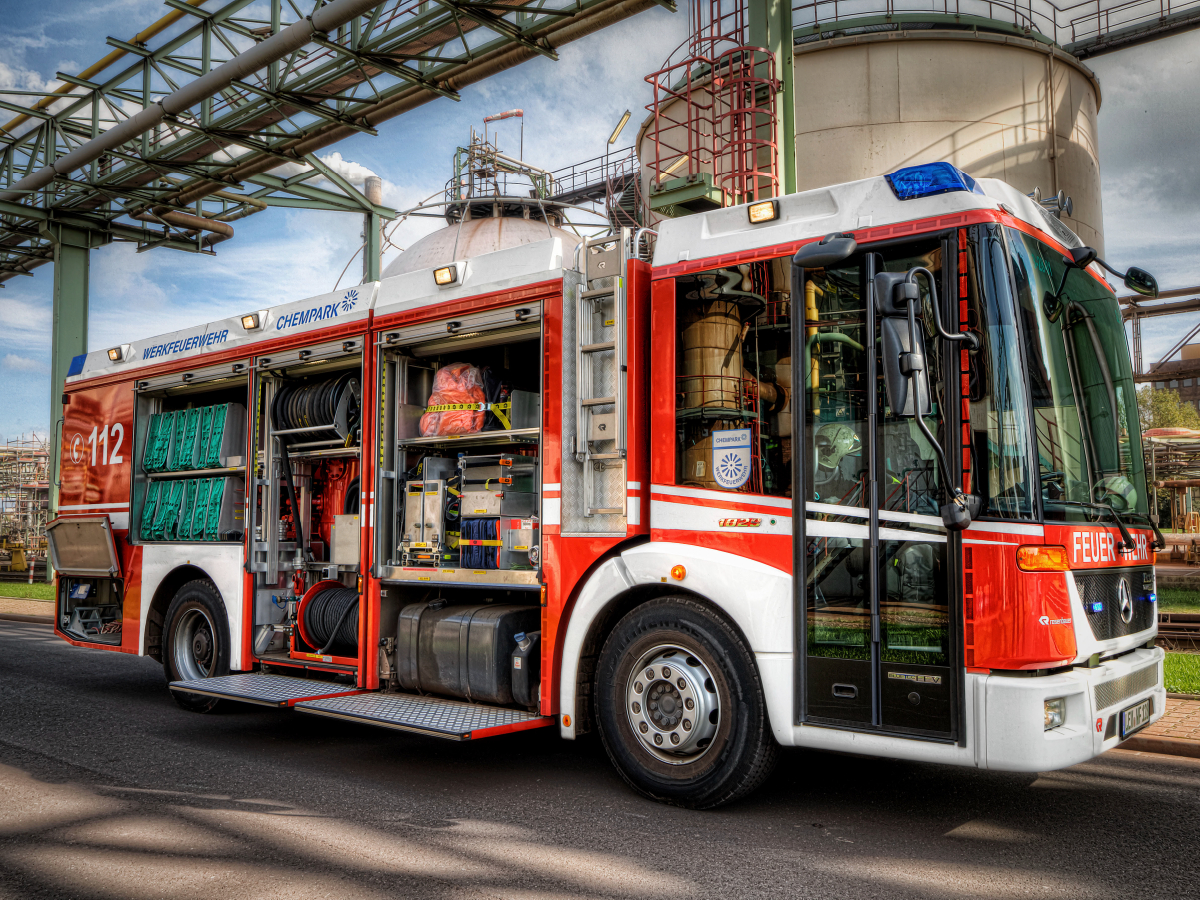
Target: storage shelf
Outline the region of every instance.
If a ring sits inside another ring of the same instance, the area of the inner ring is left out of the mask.
[[[297,452],[289,450],[289,457],[294,460],[298,460],[316,458],[320,459],[331,458],[358,457],[361,447],[355,446],[350,448],[342,447],[338,447],[322,450],[300,451]]]
[[[676,408],[676,419],[684,421],[695,420],[699,421],[712,420],[746,421],[758,418],[757,412],[748,410],[725,407],[712,406],[711,407]]]
[[[503,443],[536,444],[541,430],[536,428],[515,429],[503,431],[484,431],[461,435],[441,435],[413,438],[402,438],[397,441],[397,447],[453,445],[481,445]]]
[[[149,480],[162,480],[186,478],[218,477],[223,476],[245,476],[245,466],[235,467],[188,470],[145,473],[145,477]]]
[[[509,570],[495,569],[482,570],[444,567],[386,566],[381,568],[381,580],[394,583],[464,585],[489,587],[538,589],[541,585],[537,571],[532,569]]]

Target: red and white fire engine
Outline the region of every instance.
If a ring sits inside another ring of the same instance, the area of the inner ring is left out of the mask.
[[[866,180],[666,221],[658,233],[623,231],[573,246],[558,236],[436,266],[77,357],[65,387],[59,515],[49,529],[57,586],[57,635],[71,643],[160,659],[175,699],[189,711],[237,700],[461,741],[550,726],[568,740],[595,729],[625,780],[644,795],[701,808],[746,794],[764,779],[781,745],[1007,770],[1044,771],[1090,759],[1162,715],[1165,703],[1152,556],[1158,535],[1150,518],[1132,375],[1117,303],[1095,254],[1043,207],[1005,184],[934,163]],[[1146,294],[1158,290],[1146,272],[1130,269],[1124,283]]]

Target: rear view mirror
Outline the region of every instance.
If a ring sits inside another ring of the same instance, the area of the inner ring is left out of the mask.
[[[1085,268],[1094,261],[1110,273],[1122,278],[1125,287],[1140,295],[1152,298],[1158,297],[1159,291],[1156,279],[1148,272],[1137,267],[1131,267],[1124,273],[1119,272],[1098,256],[1095,250],[1089,247],[1081,247],[1070,250],[1070,256],[1062,258],[1068,267]],[[1054,296],[1057,298],[1061,293],[1067,276],[1064,271],[1063,280]]]
[[[916,417],[915,397],[919,394],[921,401],[920,416],[930,415],[932,407],[928,373],[925,367],[924,327],[910,330],[908,320],[911,302],[915,315],[915,305],[919,300],[918,284],[907,280],[907,272],[882,272],[875,275],[875,300],[877,312],[880,316],[880,333],[884,381],[889,403],[895,415],[906,417]]]
[[[1083,269],[1095,261],[1098,255],[1094,248],[1084,246],[1070,250],[1070,259],[1063,261],[1075,267]]]
[[[978,350],[979,342],[976,336],[968,332],[947,332],[944,327],[937,297],[936,279],[928,269],[917,267],[903,273],[877,272],[873,276],[874,302],[880,321],[880,337],[884,379],[890,405],[894,415],[914,418],[916,427],[938,456],[950,501],[940,507],[941,519],[948,530],[959,531],[967,528],[980,509],[978,498],[965,493],[960,486],[949,481],[951,469],[944,450],[925,422],[925,417],[932,413],[932,395],[925,356],[925,323],[917,277],[922,275],[927,283],[935,328],[942,339]]]
[[[1132,266],[1124,275],[1124,285],[1131,290],[1141,295],[1153,298],[1158,296],[1159,290],[1156,280],[1148,271]]]

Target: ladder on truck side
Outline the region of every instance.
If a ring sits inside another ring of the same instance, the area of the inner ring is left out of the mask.
[[[630,228],[620,228],[618,233],[604,237],[585,239],[580,248],[583,258],[584,283],[576,287],[576,366],[575,389],[576,413],[575,456],[583,466],[584,517],[590,518],[596,515],[625,515],[625,508],[599,505],[596,495],[596,473],[619,468],[620,495],[624,497],[627,444],[626,285],[627,251],[630,241]]]

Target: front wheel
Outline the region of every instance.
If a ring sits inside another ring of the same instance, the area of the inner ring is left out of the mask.
[[[602,649],[597,670],[596,694],[599,731],[608,755],[627,783],[647,797],[697,809],[710,808],[738,799],[756,789],[770,774],[778,752],[770,730],[762,686],[752,654],[732,627],[707,606],[687,597],[659,598],[634,609],[618,623]]]
[[[188,582],[181,587],[169,605],[164,624],[163,664],[167,682],[196,680],[227,675],[230,669],[230,644],[226,610],[215,586],[210,581],[201,579]],[[172,695],[180,706],[190,711],[209,712],[216,709],[219,699],[172,690]]]

